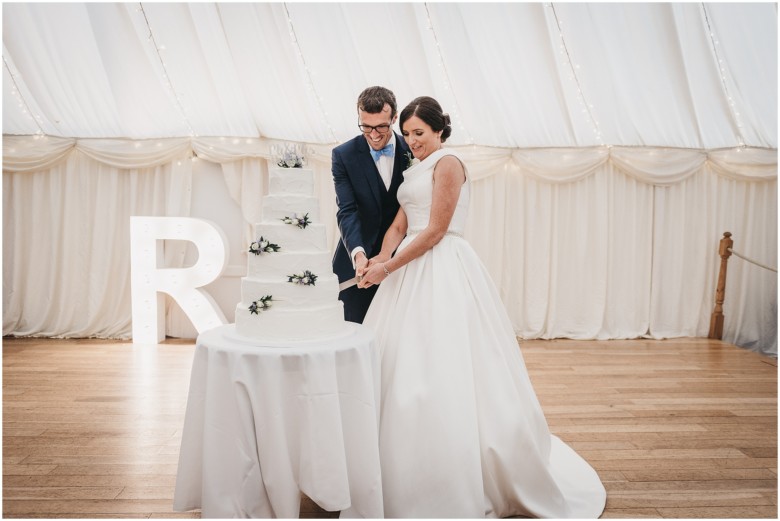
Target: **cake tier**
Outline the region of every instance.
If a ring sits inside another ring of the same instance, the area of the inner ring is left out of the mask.
[[[313,171],[309,169],[293,168],[274,168],[269,171],[269,194],[289,194],[311,196],[315,195],[314,186],[314,178]]]
[[[341,301],[335,300],[313,307],[284,309],[276,306],[253,315],[243,303],[238,305],[235,312],[236,332],[243,336],[263,341],[297,341],[338,336],[346,331],[346,323],[344,319],[343,305]]]
[[[320,284],[321,277],[333,275],[331,256],[330,252],[324,251],[302,252],[284,252],[284,245],[282,251],[276,252],[265,252],[258,255],[249,253],[247,263],[247,278],[278,279],[286,279],[288,275],[301,274],[307,270],[318,276],[316,285]]]
[[[295,215],[302,217],[307,213],[311,222],[319,222],[319,201],[317,197],[311,196],[284,194],[273,194],[262,197],[263,205],[262,212],[264,221],[274,221]]]
[[[328,251],[326,229],[324,224],[313,223],[302,229],[296,226],[284,223],[280,221],[274,222],[265,222],[259,223],[254,226],[256,239],[262,236],[265,239],[280,246],[282,252],[319,251]]]
[[[333,272],[319,274],[314,286],[297,284],[288,282],[287,276],[275,277],[269,277],[266,273],[261,277],[244,277],[241,281],[241,305],[248,308],[251,303],[270,294],[273,298],[273,307],[281,309],[291,309],[322,305],[326,303],[338,300],[338,279]],[[287,275],[293,275],[292,271]]]

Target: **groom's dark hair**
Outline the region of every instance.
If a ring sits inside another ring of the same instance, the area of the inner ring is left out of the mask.
[[[385,104],[389,105],[391,109],[391,118],[395,117],[397,110],[396,98],[392,91],[386,88],[379,86],[374,86],[365,89],[359,96],[357,102],[358,111],[362,110],[371,114],[376,114],[382,112]]]

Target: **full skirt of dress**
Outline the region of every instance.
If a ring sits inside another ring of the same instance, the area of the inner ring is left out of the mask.
[[[380,448],[385,516],[393,518],[464,518],[522,516],[545,518],[598,518],[604,509],[607,493],[593,468],[566,444],[551,434],[533,388],[511,324],[491,278],[467,240],[448,234],[431,250],[390,275],[381,284],[363,323],[374,330],[381,355],[381,393]],[[399,248],[404,248],[413,238],[407,237]]]

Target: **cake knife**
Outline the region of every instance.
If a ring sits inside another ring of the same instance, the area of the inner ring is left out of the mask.
[[[347,289],[358,284],[360,282],[361,278],[356,276],[343,282],[339,284],[339,291],[342,291]]]

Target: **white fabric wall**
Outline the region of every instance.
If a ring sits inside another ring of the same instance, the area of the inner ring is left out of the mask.
[[[777,151],[752,147],[716,150],[616,147],[513,149],[467,146],[458,148],[470,169],[474,191],[466,236],[479,253],[498,286],[518,335],[524,338],[567,338],[588,339],[707,336],[719,261],[718,242],[725,230],[733,233],[734,249],[766,264],[777,266]],[[230,265],[224,277],[209,287],[227,316],[232,319],[245,260],[244,247],[251,234],[250,223],[259,220],[271,140],[241,138],[207,138],[134,141],[17,137],[6,136],[3,145],[3,334],[12,335],[130,337],[129,216],[134,215],[173,215],[203,217],[224,223],[231,245]],[[777,275],[731,257],[726,295],[724,340],[769,354],[777,352]],[[311,164],[317,174],[322,214],[327,216],[330,244],[338,241],[328,145],[312,145]],[[168,311],[168,333],[174,336],[194,336],[194,331],[174,305]],[[181,266],[194,258],[181,243],[165,244],[168,266]]]

